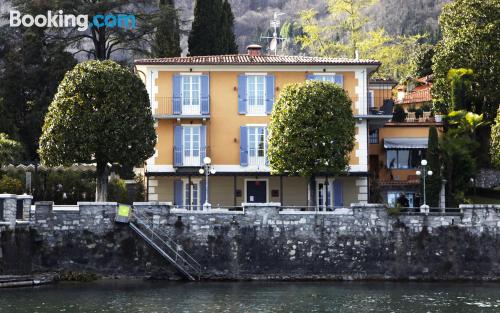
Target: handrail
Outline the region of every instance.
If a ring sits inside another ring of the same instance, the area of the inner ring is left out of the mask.
[[[132,216],[150,232],[152,236],[155,236],[159,241],[165,245],[178,257],[186,264],[194,270],[199,274],[201,271],[201,265],[188,253],[184,249],[178,250],[177,248],[182,246],[178,244],[165,232],[160,228],[154,229],[152,217],[150,219],[147,215],[136,212],[132,212]],[[166,241],[160,236],[156,232],[162,233],[160,234],[168,240]],[[147,222],[151,221],[152,228],[149,226]],[[196,265],[196,266],[192,265],[186,258]],[[172,246],[176,246],[175,250]]]

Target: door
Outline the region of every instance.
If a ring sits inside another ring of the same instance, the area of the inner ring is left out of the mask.
[[[182,101],[182,114],[187,115],[199,115],[201,112],[201,90],[200,75],[186,75],[182,77],[182,95],[181,93]]]
[[[191,209],[192,209],[196,210],[200,204],[199,201],[199,188],[200,186],[198,182],[192,182],[191,185],[187,181],[184,186],[185,196],[184,203]]]
[[[246,201],[248,203],[267,203],[267,181],[261,180],[248,180],[246,183],[246,188],[247,192]]]
[[[327,182],[324,180],[320,181],[317,181],[316,192],[317,206],[320,211],[326,210],[327,208],[331,207],[331,199],[332,201],[331,192],[331,182],[329,181]]]
[[[379,171],[379,160],[378,155],[370,155],[369,158],[369,169],[371,173],[375,174],[376,177],[378,177]]]
[[[201,162],[200,157],[200,126],[183,126],[183,151],[184,149],[183,158],[183,165],[188,166],[200,166]]]

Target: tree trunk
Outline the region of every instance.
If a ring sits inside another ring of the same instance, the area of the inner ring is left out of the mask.
[[[97,162],[96,181],[96,197],[95,201],[98,202],[103,202],[107,201],[107,198],[109,169],[106,162]]]
[[[316,205],[316,186],[315,175],[311,175],[309,179],[309,206],[311,207],[315,207]]]

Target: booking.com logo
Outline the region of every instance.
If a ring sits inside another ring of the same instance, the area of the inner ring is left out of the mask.
[[[83,15],[63,14],[63,10],[58,10],[57,12],[47,11],[47,15],[40,14],[35,16],[28,14],[22,15],[20,11],[14,10],[10,10],[10,27],[17,27],[22,26],[27,27],[31,27],[34,25],[38,27],[77,27],[77,31],[85,31],[89,28],[95,27],[97,28],[104,27],[113,28],[117,27],[121,28],[132,29],[136,27],[136,19],[134,15],[128,14],[105,14],[107,15],[100,14],[94,15],[91,22],[89,22],[89,15]]]

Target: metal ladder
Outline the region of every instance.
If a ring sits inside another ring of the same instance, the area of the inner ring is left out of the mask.
[[[182,246],[176,243],[165,231],[158,227],[154,227],[153,219],[149,217],[145,214],[134,211],[130,215],[136,220],[129,223],[130,228],[136,232],[143,239],[164,258],[168,260],[173,265],[188,279],[194,281],[200,279],[201,271],[202,270],[201,266],[192,256],[182,249]]]

